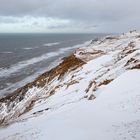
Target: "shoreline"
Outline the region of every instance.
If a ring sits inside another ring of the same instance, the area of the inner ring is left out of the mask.
[[[16,82],[13,84],[12,84],[9,86],[1,90],[0,91],[0,99],[4,96],[8,96],[8,94],[10,94],[19,88],[20,88],[28,83],[30,83],[34,81],[38,77],[44,73],[50,70],[60,64],[63,60],[63,58],[67,57],[68,56],[72,53],[78,48],[80,47],[81,48],[86,46],[90,44],[92,40],[88,40],[90,41],[85,41],[85,42],[81,44],[77,44],[73,46],[69,47],[63,48],[60,49],[61,53],[59,54],[58,58],[53,60],[53,62],[51,62],[48,66],[41,69],[32,75],[27,76],[27,77],[20,81]],[[66,53],[66,55],[62,56],[64,53],[65,51]],[[55,57],[54,55],[53,57]]]
[[[76,59],[76,57],[74,57],[74,53],[71,54],[69,56],[62,58],[60,62],[52,68],[41,74],[31,82],[25,84],[25,85],[18,88],[16,90],[9,94],[4,96],[5,97],[0,97],[0,102],[4,101],[5,100],[9,99],[13,96],[16,96],[14,95],[18,96],[18,92],[19,94],[22,90],[24,91],[25,89],[25,92],[34,86],[37,86],[38,88],[44,86],[44,84],[42,84],[47,82],[46,80],[44,81],[45,78],[49,78],[48,82],[52,80],[54,78],[58,75],[60,75],[64,72],[62,70],[60,73],[54,72],[58,70],[56,69],[60,69],[58,68],[63,66],[60,65],[65,65],[65,63],[68,63],[66,61],[70,62],[70,58],[72,61]],[[66,68],[67,70],[65,71],[67,71],[71,68],[69,67],[73,67],[72,65]],[[55,74],[54,75],[52,79],[50,79],[51,75],[52,75],[51,73]],[[81,61],[81,63],[85,63],[83,62]],[[71,58],[72,56],[72,60]],[[39,81],[39,85],[38,83]],[[79,60],[80,62],[80,59]]]

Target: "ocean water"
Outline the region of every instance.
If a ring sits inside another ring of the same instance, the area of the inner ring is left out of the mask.
[[[77,48],[88,45],[91,41],[91,40],[96,38],[98,37],[105,36],[105,34],[0,34],[0,96],[5,95],[3,94],[8,94],[17,88],[31,81],[37,77],[37,76],[46,71],[58,63],[59,63],[62,58],[68,55],[74,51]]]

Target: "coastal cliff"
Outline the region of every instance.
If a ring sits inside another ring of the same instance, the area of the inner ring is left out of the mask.
[[[67,139],[78,140],[76,139],[91,140],[96,139],[101,140],[106,139],[110,140],[117,139],[140,139],[140,120],[138,116],[140,116],[140,105],[139,101],[140,97],[140,77],[140,32],[136,31],[133,31],[119,36],[109,36],[94,40],[87,46],[76,49],[74,53],[69,56],[64,58],[62,62],[57,66],[41,75],[32,82],[16,90],[7,96],[0,99],[0,140],[14,140],[18,139],[22,140],[31,138],[45,140],[45,139],[52,140],[59,139],[63,140]]]

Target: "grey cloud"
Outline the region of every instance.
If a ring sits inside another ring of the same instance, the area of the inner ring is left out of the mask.
[[[78,20],[82,20],[84,19],[88,21],[93,20],[118,20],[121,18],[128,18],[128,16],[132,16],[134,14],[139,15],[140,10],[139,5],[140,5],[140,1],[138,0],[21,0],[0,0],[0,15],[20,16],[28,15],[37,16],[42,16],[55,17],[71,19]]]
[[[0,23],[5,23],[3,24],[7,23],[5,24],[13,23],[17,23],[18,21],[18,19],[17,18],[9,17],[2,17],[4,16],[0,17]]]
[[[138,19],[139,21],[135,21],[136,23],[136,27],[139,27],[138,23],[139,23],[140,19],[139,16],[140,10],[139,5],[140,7],[140,1],[138,0],[0,0],[0,16],[11,16],[20,17],[24,16],[43,17],[50,17],[55,18],[66,19],[71,20],[74,24],[74,22],[83,23],[85,27],[86,25],[90,28],[92,27],[96,28],[95,25],[99,26],[97,28],[101,26],[113,26],[110,28],[113,28],[118,22],[118,27],[124,26],[124,22],[128,22],[133,23],[133,18]],[[60,25],[52,26],[50,25],[50,28],[62,28],[64,27]],[[125,28],[129,27],[128,26],[128,24],[127,27],[123,27]]]
[[[68,25],[51,25],[46,27],[49,29],[59,29],[71,27]]]

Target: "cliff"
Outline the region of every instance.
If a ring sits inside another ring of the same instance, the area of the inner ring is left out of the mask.
[[[99,39],[94,40],[87,46],[77,49],[74,53],[67,57],[57,66],[49,71],[42,74],[34,81],[18,89],[9,95],[0,99],[0,140],[23,139],[37,139],[41,140],[70,139],[75,140],[79,139],[88,140],[92,139],[102,140],[106,139],[110,140],[117,139],[140,139],[140,120],[138,116],[140,116],[140,105],[139,101],[140,97],[140,77],[140,32],[134,31],[118,36],[109,36]]]

